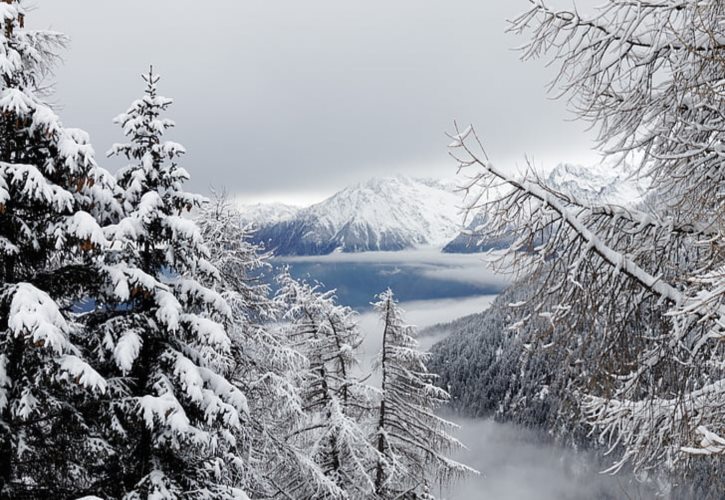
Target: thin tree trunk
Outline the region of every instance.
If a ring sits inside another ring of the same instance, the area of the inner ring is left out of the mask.
[[[386,396],[386,382],[387,376],[386,369],[387,355],[388,329],[390,321],[389,317],[391,309],[390,298],[386,306],[386,318],[384,326],[382,346],[381,363],[382,378],[381,383],[381,397],[379,421],[378,426],[378,438],[377,449],[381,457],[379,457],[376,470],[375,487],[376,495],[382,496],[385,479],[384,466],[382,457],[385,451],[385,443],[384,432],[386,425],[385,419],[386,415],[386,408],[385,404]]]

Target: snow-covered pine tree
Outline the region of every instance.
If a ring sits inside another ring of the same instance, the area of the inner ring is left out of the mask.
[[[258,246],[248,242],[249,231],[243,225],[239,214],[229,202],[225,193],[221,193],[199,211],[197,221],[210,251],[210,261],[219,270],[222,280],[222,294],[232,310],[232,323],[229,330],[234,362],[230,380],[247,395],[249,407],[249,419],[238,440],[236,450],[244,465],[241,480],[244,489],[252,498],[271,498],[295,493],[280,489],[281,478],[293,476],[309,479],[322,473],[289,436],[304,417],[299,390],[301,383],[300,376],[306,364],[306,358],[290,346],[289,340],[278,321],[280,314],[277,301],[272,300],[270,286],[260,278],[261,273],[272,270],[267,261],[268,255]]]
[[[158,76],[151,72],[145,76],[146,94],[116,119],[130,142],[114,145],[108,155],[122,155],[132,162],[117,173],[124,215],[117,223],[105,229],[113,248],[105,254],[104,274],[110,279],[107,291],[89,323],[103,335],[96,351],[109,382],[109,398],[97,416],[102,433],[118,454],[97,486],[105,496],[131,498],[244,498],[244,494],[234,487],[234,471],[240,462],[234,454],[235,441],[248,407],[244,394],[227,379],[232,363],[231,342],[226,330],[233,311],[215,287],[221,279],[219,271],[207,260],[208,252],[197,225],[183,215],[204,200],[184,191],[182,185],[190,176],[176,162],[184,152],[183,147],[162,137],[174,123],[160,116],[173,101],[157,94]]]
[[[93,292],[99,282],[94,257],[107,243],[99,223],[119,212],[113,194],[114,179],[96,165],[87,134],[79,130],[64,128],[58,117],[44,101],[44,79],[51,70],[66,39],[61,33],[25,30],[25,10],[19,2],[4,0],[0,5],[0,498],[35,498],[70,497],[90,484],[93,467],[103,463],[106,448],[91,434],[81,409],[106,390],[106,382],[89,364],[78,342],[86,335],[73,313],[73,305]]]
[[[418,343],[415,339],[415,328],[405,323],[400,309],[391,290],[387,290],[378,296],[379,301],[373,305],[383,321],[383,345],[376,364],[381,376],[381,387],[382,395],[377,414],[377,427],[373,437],[379,456],[374,473],[375,493],[379,498],[432,499],[429,490],[431,484],[447,482],[469,473],[476,473],[473,469],[444,456],[445,452],[461,447],[461,443],[448,433],[458,427],[435,414],[435,410],[449,399],[447,392],[433,384],[435,376],[427,370],[426,364],[429,354],[418,350]]]
[[[369,442],[366,428],[375,404],[376,391],[358,378],[354,372],[356,364],[356,352],[362,341],[355,314],[350,308],[336,304],[334,292],[322,292],[307,283],[294,280],[287,272],[279,276],[280,288],[278,297],[287,311],[283,318],[289,325],[289,334],[300,351],[307,358],[308,364],[302,375],[301,396],[305,417],[293,430],[301,445],[311,449],[311,457],[319,467],[327,481],[317,486],[313,498],[365,498],[373,494],[374,485],[371,472],[378,459],[374,446]],[[294,478],[299,482],[305,478]]]

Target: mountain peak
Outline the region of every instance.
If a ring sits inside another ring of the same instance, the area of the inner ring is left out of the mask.
[[[569,163],[562,163],[552,170],[546,178],[545,183],[551,188],[571,196],[584,203],[602,202],[628,205],[636,202],[641,199],[644,191],[642,183],[634,179],[632,171],[628,165],[602,163],[586,166]]]
[[[397,175],[388,177],[376,177],[345,188],[323,201],[297,211],[293,217],[261,225],[254,238],[280,255],[291,254],[325,254],[336,250],[348,252],[375,250],[399,250],[425,245],[443,245],[457,234],[461,227],[462,217],[458,208],[461,202],[460,196],[445,187],[443,183],[415,179],[404,175]]]

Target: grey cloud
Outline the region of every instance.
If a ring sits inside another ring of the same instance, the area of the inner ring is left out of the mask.
[[[451,129],[452,119],[477,123],[491,156],[500,164],[512,164],[528,154],[544,162],[587,159],[590,143],[580,124],[565,123],[564,103],[546,100],[545,85],[552,74],[539,63],[521,63],[512,48],[524,41],[503,33],[508,19],[528,6],[527,0],[382,1],[344,2],[333,0],[219,0],[211,3],[187,0],[129,0],[111,2],[92,0],[30,0],[37,7],[28,21],[34,27],[51,27],[72,36],[72,47],[57,74],[57,97],[65,123],[89,130],[100,153],[122,137],[110,120],[143,90],[138,75],[152,62],[164,77],[161,90],[178,100],[171,114],[179,125],[172,138],[186,144],[193,189],[206,191],[210,183],[250,197],[273,192],[326,192],[356,180],[397,171],[414,175],[451,175],[456,170],[447,156],[445,132]],[[119,163],[106,161],[111,170]]]

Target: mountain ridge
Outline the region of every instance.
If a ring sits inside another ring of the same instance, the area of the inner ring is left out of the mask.
[[[486,224],[485,214],[472,214],[464,229],[463,196],[454,181],[434,178],[416,178],[397,175],[388,177],[376,177],[346,187],[320,202],[306,207],[297,207],[280,203],[240,206],[243,221],[255,228],[252,239],[279,256],[312,255],[323,255],[335,252],[396,251],[425,246],[436,246],[449,253],[469,253],[504,248],[511,243],[505,238],[495,241],[481,241],[465,233]],[[631,204],[642,198],[642,192],[632,180],[628,170],[605,165],[583,166],[563,162],[543,177],[548,185],[585,203],[592,203],[598,200],[620,204]]]
[[[432,179],[417,179],[399,175],[391,177],[378,177],[346,187],[321,202],[305,207],[271,222],[256,220],[256,230],[252,239],[278,255],[320,255],[334,252],[393,251],[430,245],[441,246],[454,237],[461,228],[460,196],[453,191],[453,186],[442,180]],[[263,214],[263,210],[257,209],[257,214]]]

